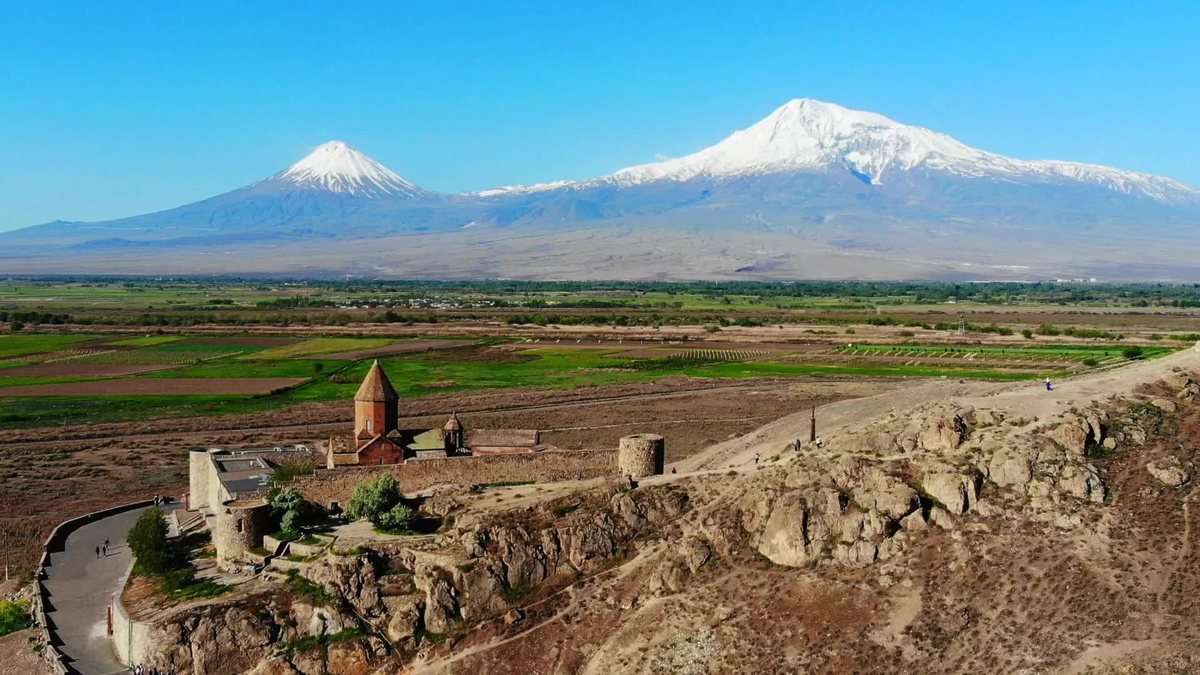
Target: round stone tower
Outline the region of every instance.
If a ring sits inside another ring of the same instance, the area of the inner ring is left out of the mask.
[[[663,436],[655,434],[638,434],[620,438],[618,454],[618,468],[620,475],[632,478],[638,478],[664,474],[665,456],[665,441]]]
[[[261,547],[263,543],[263,536],[268,533],[270,522],[270,508],[263,499],[247,499],[230,501],[218,507],[215,523],[212,534],[213,542],[217,551],[218,563],[223,565],[232,561],[245,561],[248,550]]]

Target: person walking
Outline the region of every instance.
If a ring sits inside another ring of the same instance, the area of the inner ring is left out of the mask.
[[[107,543],[103,544],[101,549],[102,551],[103,557],[107,557],[107,550],[108,546]]]
[[[100,547],[96,545],[95,551],[97,560],[101,557],[100,552]]]
[[[1050,378],[1046,378],[1044,382],[1046,390],[1048,391],[1052,391],[1053,390],[1053,386],[1051,381]]]

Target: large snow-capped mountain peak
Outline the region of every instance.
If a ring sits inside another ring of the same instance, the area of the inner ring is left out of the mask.
[[[894,172],[924,168],[970,177],[991,177],[1019,183],[1058,180],[1090,183],[1128,194],[1137,194],[1165,201],[1200,199],[1200,190],[1171,179],[1095,165],[1055,161],[1025,161],[973,148],[947,135],[920,127],[902,124],[884,116],[813,99],[803,98],[789,101],[756,124],[736,132],[715,145],[683,157],[625,168],[598,180],[605,183],[627,186],[662,180],[684,181],[699,177],[720,178],[743,175],[815,170],[849,171],[866,183],[881,184]]]
[[[428,193],[411,183],[378,162],[351,147],[344,142],[334,140],[321,145],[276,177],[297,186],[365,197],[381,197],[391,195],[420,196]]]

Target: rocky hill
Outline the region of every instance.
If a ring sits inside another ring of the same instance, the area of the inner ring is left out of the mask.
[[[834,403],[818,410],[821,445],[807,444],[807,410],[715,447],[636,485],[620,480],[482,490],[449,489],[428,499],[425,510],[447,517],[439,535],[380,542],[320,559],[282,584],[251,585],[230,598],[178,607],[157,618],[155,664],[193,673],[361,673],[1110,672],[1179,673],[1200,670],[1200,544],[1193,532],[1196,460],[1200,441],[1200,350],[1059,382],[1052,392],[1036,384],[996,384],[941,380],[914,385],[909,392]]]

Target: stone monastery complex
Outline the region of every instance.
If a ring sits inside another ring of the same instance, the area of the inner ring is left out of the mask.
[[[306,461],[322,466],[310,475],[299,475],[283,485],[297,488],[310,500],[337,513],[357,486],[386,474],[393,476],[407,496],[439,486],[518,482],[546,482],[623,475],[635,479],[663,473],[665,458],[664,437],[652,433],[623,437],[617,449],[565,450],[542,442],[538,429],[471,429],[454,413],[440,429],[399,429],[399,396],[379,362],[375,360],[354,398],[355,419],[352,431],[328,438],[316,454],[305,446],[259,450],[196,449],[189,452],[189,488],[184,511],[176,516],[180,530],[209,529],[222,566],[268,562],[275,552],[264,548],[264,538],[272,529],[270,509],[265,500],[274,472],[281,464]]]

